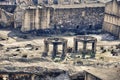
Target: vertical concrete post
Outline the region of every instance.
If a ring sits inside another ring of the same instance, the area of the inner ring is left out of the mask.
[[[86,51],[87,42],[83,42],[83,50]]]
[[[49,45],[47,41],[44,41],[44,52],[48,53],[49,49]]]
[[[58,48],[58,45],[54,43],[53,44],[53,49],[52,58],[54,59],[56,56]]]
[[[85,73],[85,79],[83,80],[87,80],[87,72],[83,72]]]
[[[96,41],[92,43],[92,51],[91,58],[94,58],[96,53]]]
[[[96,53],[96,42],[93,42],[92,45],[92,49],[93,53]]]
[[[66,55],[67,47],[67,41],[63,43],[62,51],[62,55],[61,58],[64,59]]]
[[[35,80],[35,75],[33,75],[35,74],[31,75],[31,80]]]
[[[83,41],[83,49],[82,58],[85,58],[87,45],[87,44],[86,40],[84,43]]]
[[[76,39],[74,37],[74,52],[76,53],[78,49],[78,43]]]
[[[22,18],[22,26],[21,31],[24,32],[30,30],[30,18],[28,10],[27,9],[24,13],[24,14]]]
[[[74,4],[74,0],[70,0],[70,4],[73,5]]]
[[[49,28],[50,24],[50,8],[47,8],[46,14],[47,20],[46,24],[46,28]]]
[[[39,25],[39,10],[38,6],[36,10],[35,23],[35,29],[39,29],[40,28]]]

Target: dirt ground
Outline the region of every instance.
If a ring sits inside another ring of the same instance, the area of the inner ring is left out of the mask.
[[[41,58],[41,55],[44,50],[44,39],[48,37],[40,37],[36,36],[32,37],[29,39],[24,39],[16,40],[16,38],[11,37],[10,36],[8,40],[4,40],[0,41],[0,44],[3,44],[4,46],[0,53],[1,53],[0,60],[1,60],[0,65],[0,67],[11,66],[23,67],[32,66],[38,66],[50,68],[56,68],[68,70],[79,71],[87,69],[90,67],[96,66],[96,64],[103,64],[107,69],[106,65],[111,64],[113,64],[110,66],[113,66],[117,64],[120,64],[120,56],[113,56],[107,51],[104,53],[101,52],[100,49],[101,46],[105,48],[106,49],[113,47],[114,49],[114,46],[120,44],[120,42],[119,40],[111,41],[102,41],[102,35],[89,35],[97,38],[97,51],[96,58],[94,59],[84,59],[86,60],[78,59],[73,59],[73,58],[66,60],[65,58],[65,60],[61,62],[57,62],[57,63],[51,60],[50,56],[45,58]],[[67,45],[69,46],[67,47],[73,47],[73,38],[76,36],[58,36],[56,37],[61,37],[67,39],[68,41]],[[82,66],[74,65],[74,63],[76,60],[81,61],[83,61],[84,64],[88,64],[93,65],[88,67]],[[31,44],[35,46],[37,46],[38,50],[33,49],[29,49],[29,47],[24,47],[28,44]],[[79,48],[82,48],[82,43],[79,43]],[[59,46],[59,51],[63,50],[62,49],[62,46]],[[50,45],[50,53],[52,50],[52,45]],[[18,49],[18,48],[16,48],[8,49],[12,47],[19,47],[19,50]],[[4,31],[4,35],[9,33],[5,32]],[[27,55],[27,58],[25,58],[23,57]],[[91,44],[89,44],[88,47],[89,48]],[[104,57],[104,61],[103,59]]]

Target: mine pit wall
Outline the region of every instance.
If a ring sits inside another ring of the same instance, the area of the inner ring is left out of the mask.
[[[76,26],[83,27],[89,27],[89,25],[92,25],[93,28],[100,26],[102,27],[104,16],[104,7],[88,7],[84,8],[61,8],[63,9],[59,8],[51,10],[50,21],[50,26],[55,25],[53,24],[60,26],[66,27],[69,28],[69,27],[76,28]]]

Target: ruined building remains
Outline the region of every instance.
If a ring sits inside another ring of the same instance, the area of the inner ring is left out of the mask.
[[[105,12],[104,22],[103,26],[103,30],[109,32],[114,35],[120,39],[120,1],[115,0],[111,0],[113,1],[107,3],[106,5]]]
[[[16,0],[16,4],[18,5],[22,5],[21,4],[26,6],[31,5],[33,5],[33,1],[31,0]]]
[[[16,1],[17,0],[0,0],[0,5],[15,5]]]
[[[76,36],[74,39],[74,52],[78,52],[78,42],[82,42],[83,44],[82,54],[82,58],[85,58],[85,55],[88,53],[91,54],[90,53],[92,54],[90,56],[92,57],[90,58],[94,58],[96,53],[96,47],[97,39],[93,37],[89,36]],[[87,44],[90,43],[92,44],[92,48],[91,51],[87,52],[89,51],[87,51]]]
[[[104,17],[104,4],[102,3],[94,3],[86,4],[88,3],[84,4],[75,4],[75,2],[71,2],[74,0],[68,1],[70,2],[65,2],[61,0],[60,1],[60,3],[58,0],[57,4],[56,4],[52,2],[51,2],[48,4],[43,4],[36,6],[32,6],[26,7],[26,9],[22,18],[23,18],[21,29],[23,32],[32,30],[47,29],[55,26],[65,28],[77,28],[75,27],[80,28],[89,27],[91,26],[93,28],[101,27],[102,25],[102,24]]]
[[[44,56],[46,54],[47,57],[49,49],[49,44],[52,44],[53,46],[52,58],[54,59],[56,56],[58,52],[58,45],[62,45],[62,50],[61,59],[64,59],[66,55],[67,45],[67,40],[62,38],[48,38],[44,40],[44,47],[45,45],[44,50]]]
[[[14,17],[12,13],[7,12],[3,9],[0,8],[0,26],[5,27],[12,25],[12,24],[14,21]]]

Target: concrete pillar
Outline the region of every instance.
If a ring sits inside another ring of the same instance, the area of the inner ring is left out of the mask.
[[[35,74],[31,75],[31,80],[35,80],[35,75],[33,75]]]
[[[58,4],[60,4],[60,5],[64,3],[64,0],[58,0]]]
[[[39,29],[40,28],[39,17],[40,19],[39,14],[39,8],[36,9],[36,10],[35,23],[35,29]]]
[[[83,42],[83,50],[86,51],[87,43],[88,42]]]
[[[58,45],[54,43],[53,45],[53,49],[52,58],[54,59],[56,56],[58,48]]]
[[[92,45],[92,51],[91,58],[94,58],[96,53],[96,42],[93,42]]]
[[[67,40],[64,44],[63,42],[62,54],[61,58],[64,59],[66,55],[67,45]]]
[[[76,53],[78,50],[78,43],[76,39],[74,37],[74,52]]]
[[[87,72],[83,72],[85,73],[85,80],[87,80]]]
[[[50,24],[50,8],[47,8],[47,17],[46,15],[47,19],[46,23],[47,21],[46,25],[46,28],[49,28]]]
[[[49,49],[49,45],[47,41],[44,41],[44,52],[47,52],[48,54]]]
[[[87,42],[83,42],[83,49],[82,58],[85,58],[87,45]]]
[[[30,30],[30,20],[29,11],[27,9],[24,13],[22,24],[22,26],[21,31],[24,32]]]
[[[92,45],[92,49],[93,53],[96,53],[96,42],[93,42]]]
[[[40,21],[42,22],[40,23],[41,25],[41,29],[45,29],[49,27],[50,19],[50,8],[45,8],[41,10],[41,16],[40,14],[41,18]]]
[[[70,0],[70,4],[73,5],[74,4],[74,0]]]

